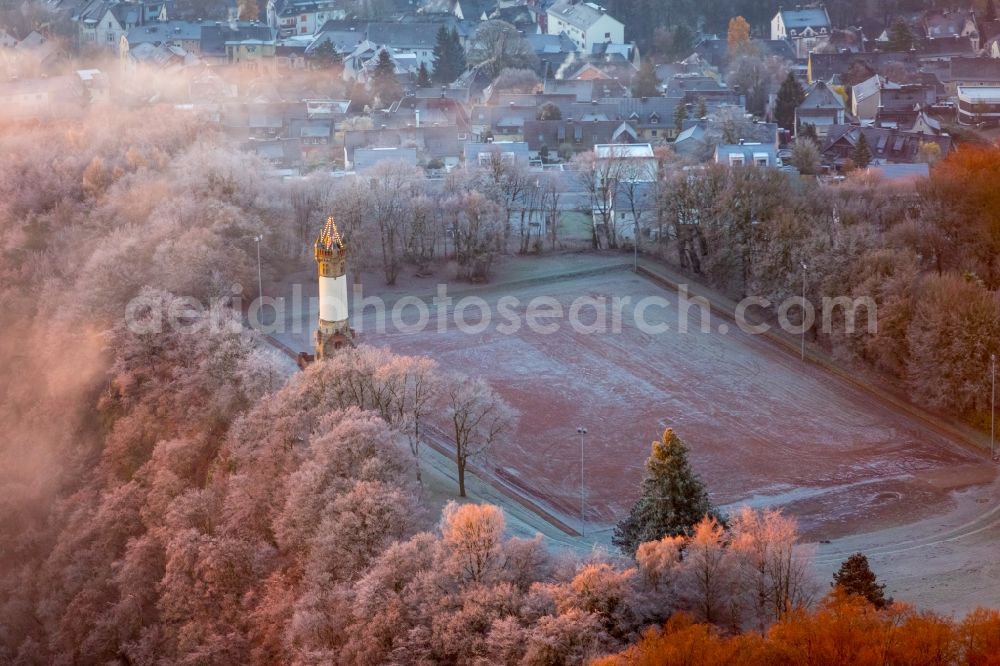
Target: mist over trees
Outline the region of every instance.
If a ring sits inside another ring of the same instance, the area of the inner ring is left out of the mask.
[[[549,552],[538,539],[511,538],[499,507],[454,503],[437,512],[421,502],[420,446],[431,427],[454,444],[456,471],[505,441],[516,417],[497,391],[478,380],[450,375],[429,360],[362,346],[296,373],[242,322],[241,300],[255,296],[255,238],[263,235],[265,276],[304,260],[319,220],[333,207],[357,265],[392,283],[406,266],[421,271],[449,252],[462,279],[487,280],[499,255],[557,243],[532,230],[532,219],[558,216],[559,183],[498,160],[447,174],[439,194],[426,191],[422,170],[387,163],[356,179],[308,178],[286,184],[263,177],[265,165],[232,148],[195,115],[149,108],[77,119],[72,125],[23,126],[0,137],[0,298],[6,325],[0,344],[0,662],[163,664],[577,663],[638,645],[624,658],[664,663],[709,649],[720,664],[734,654],[770,654],[773,661],[801,661],[814,635],[847,657],[877,649],[891,662],[939,648],[948,659],[979,663],[997,652],[997,613],[980,611],[958,624],[895,604],[882,611],[839,590],[810,612],[817,593],[807,577],[809,551],[798,544],[794,521],[778,512],[741,510],[720,525],[699,491],[680,528],[634,538],[627,559],[596,553],[582,559]],[[879,304],[877,333],[811,333],[818,342],[891,375],[922,401],[976,420],[988,410],[986,362],[998,339],[997,150],[979,148],[945,158],[916,196],[856,175],[838,190],[822,191],[770,171],[709,168],[694,178],[671,170],[656,182],[658,235],[642,246],[682,261],[726,294],[790,295],[800,288],[799,260],[810,262],[809,298],[845,288],[849,295],[872,295]],[[841,585],[879,605],[876,582],[858,565]],[[176,317],[178,294],[211,306],[183,308],[182,328],[159,325]],[[622,242],[612,223],[602,231],[607,248]],[[580,159],[590,184],[603,167]],[[873,647],[871,636],[899,637]]]

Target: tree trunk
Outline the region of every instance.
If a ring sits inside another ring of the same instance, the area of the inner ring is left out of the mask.
[[[465,481],[465,460],[461,455],[457,455],[456,458],[458,475],[459,493],[460,497],[465,498],[466,496]]]

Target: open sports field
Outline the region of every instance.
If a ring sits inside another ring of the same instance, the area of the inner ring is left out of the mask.
[[[630,297],[633,304],[646,296],[666,297],[671,307],[651,307],[644,312],[647,323],[668,323],[672,332],[653,335],[637,330],[630,307],[624,308],[621,333],[579,334],[564,319],[557,334],[536,333],[524,325],[510,335],[497,331],[497,322],[476,335],[462,332],[452,323],[442,332],[434,324],[422,333],[373,332],[368,315],[356,322],[363,343],[390,346],[394,352],[430,355],[445,367],[484,377],[522,412],[521,422],[510,444],[496,450],[487,464],[498,480],[533,498],[572,526],[579,525],[580,443],[576,427],[585,426],[584,457],[588,530],[607,530],[635,498],[651,440],[670,425],[690,447],[693,465],[705,481],[716,504],[779,505],[798,518],[806,539],[822,539],[914,521],[952,508],[952,489],[990,482],[995,474],[986,460],[854,386],[776,346],[766,338],[743,333],[724,319],[714,316],[710,332],[700,332],[697,308],[690,312],[689,333],[677,334],[676,295],[629,271],[620,271],[512,287],[485,288],[477,294],[493,305],[503,296],[514,296],[522,302],[518,314],[533,297],[550,296],[567,308],[577,297]],[[465,320],[476,323],[475,308]]]

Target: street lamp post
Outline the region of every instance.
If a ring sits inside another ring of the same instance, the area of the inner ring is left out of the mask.
[[[577,434],[579,435],[580,447],[580,508],[581,530],[581,537],[585,537],[585,505],[584,460],[584,438],[588,431],[586,427],[577,427]]]
[[[260,233],[253,238],[256,242],[257,248],[258,272],[258,298],[262,298],[262,277],[261,266],[260,243],[263,237]]]
[[[994,352],[991,356],[991,436],[990,442],[991,446],[991,459],[996,459],[994,440],[995,442],[995,416],[996,390],[996,355]]]
[[[634,232],[635,236],[633,246],[634,244],[634,272],[638,272],[637,256],[640,230],[638,217],[635,217],[635,228]]]
[[[800,360],[804,361],[804,357],[806,310],[806,277],[807,265],[802,261],[801,266],[803,271],[802,294],[802,328],[800,342]]]

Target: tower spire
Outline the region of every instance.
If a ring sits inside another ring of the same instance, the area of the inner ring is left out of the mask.
[[[347,248],[338,230],[333,216],[329,215],[314,245],[314,255],[317,265],[319,289],[319,320],[315,338],[315,358],[320,360],[329,356],[338,349],[344,346],[353,345],[353,332],[350,328],[347,294],[346,268]]]

